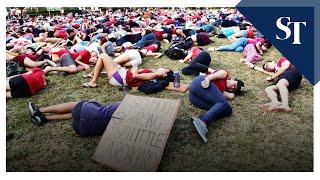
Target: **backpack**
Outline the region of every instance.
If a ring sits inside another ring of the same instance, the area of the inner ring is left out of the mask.
[[[20,67],[18,63],[16,61],[8,60],[7,59],[6,66],[6,76],[8,77],[13,76],[19,74],[21,74],[27,72],[27,71]]]
[[[173,60],[176,60],[183,59],[187,56],[188,52],[186,50],[175,47],[171,47],[167,49],[164,53],[167,57]]]

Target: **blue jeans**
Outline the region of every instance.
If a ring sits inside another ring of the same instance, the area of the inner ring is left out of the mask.
[[[242,52],[244,48],[248,43],[248,39],[247,38],[243,38],[243,37],[238,39],[230,45],[224,46],[220,46],[219,49],[221,51],[231,51]]]
[[[204,115],[200,116],[200,120],[204,121],[207,125],[213,121],[224,117],[229,116],[232,114],[232,109],[228,102],[221,92],[216,86],[214,83],[210,83],[209,87],[205,89],[206,88],[202,88],[201,83],[205,78],[205,76],[197,76],[192,82],[190,86],[189,95],[189,99],[191,103],[195,106],[199,108],[207,111]]]
[[[152,40],[157,40],[155,35],[153,34],[155,33],[150,33],[145,35],[142,37],[143,38],[139,40],[135,45],[135,47],[142,48],[144,47],[145,42]]]

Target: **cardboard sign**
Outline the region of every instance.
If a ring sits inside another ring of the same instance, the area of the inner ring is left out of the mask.
[[[175,100],[155,98],[126,95],[119,107],[114,113],[99,143],[93,156],[93,160],[102,163],[115,170],[122,171],[156,171],[161,160],[166,143],[168,137],[174,121],[177,115],[181,102],[180,100]]]

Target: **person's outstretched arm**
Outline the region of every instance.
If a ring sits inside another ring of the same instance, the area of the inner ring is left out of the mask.
[[[255,70],[263,73],[270,76],[274,75],[274,73],[266,71],[262,68],[255,65],[249,62],[246,63],[248,67]]]

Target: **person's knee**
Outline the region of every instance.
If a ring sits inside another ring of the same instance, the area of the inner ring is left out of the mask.
[[[238,47],[234,50],[237,52],[242,52],[243,51],[243,47],[239,46],[241,47]]]
[[[223,113],[222,116],[224,117],[233,115],[232,114],[232,108],[231,106],[226,99],[221,99],[219,102],[220,106],[221,105],[220,107]]]
[[[232,108],[230,104],[226,101],[224,103],[225,108],[226,116],[231,116],[232,114]]]
[[[71,74],[77,73],[77,67],[75,66],[70,66],[69,69],[69,73],[73,73]]]
[[[265,92],[267,93],[274,90],[274,85],[270,86],[269,86],[264,89]]]
[[[289,84],[287,80],[285,79],[280,79],[277,84],[276,83],[277,88],[284,88],[285,87],[286,88]]]

